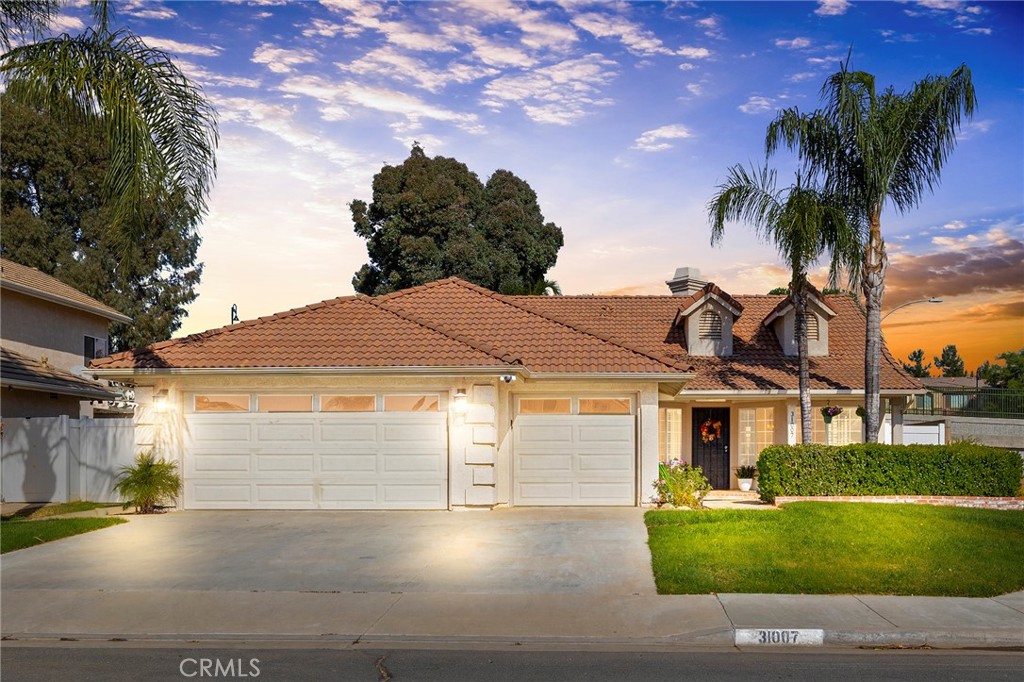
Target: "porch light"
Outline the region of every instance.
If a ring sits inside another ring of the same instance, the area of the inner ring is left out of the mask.
[[[154,408],[157,413],[165,413],[168,409],[168,391],[165,389],[156,392],[154,396]]]
[[[453,400],[453,409],[456,414],[463,415],[468,411],[468,398],[466,390],[467,389],[461,388],[455,390],[455,394]]]

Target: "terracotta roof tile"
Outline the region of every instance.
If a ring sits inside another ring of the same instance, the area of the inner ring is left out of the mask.
[[[0,348],[0,374],[4,387],[8,385],[59,394],[98,399],[112,399],[116,394],[97,383],[43,363],[41,359],[33,358],[7,348]]]
[[[130,322],[130,318],[111,307],[52,277],[36,269],[0,258],[0,286],[34,296],[56,301],[77,308],[86,310],[115,321]]]
[[[680,296],[503,296],[453,277],[375,298],[360,296],[336,299],[94,361],[93,368],[362,367],[524,367],[536,373],[640,373],[673,376],[692,372],[696,374],[685,390],[793,390],[797,388],[797,359],[784,356],[773,331],[761,323],[785,296],[736,296],[729,299],[744,312],[734,322],[734,355],[725,358],[689,357],[682,329],[674,324]],[[811,359],[812,389],[862,389],[863,385],[864,315],[855,301],[847,296],[823,297],[837,315],[829,322],[830,355]],[[882,389],[918,389],[921,384],[904,373],[886,350],[882,368]]]
[[[710,282],[693,294],[677,301],[679,313],[685,311],[698,302],[711,294],[720,298],[728,304],[742,313],[743,308],[742,304],[733,297],[713,283]]]

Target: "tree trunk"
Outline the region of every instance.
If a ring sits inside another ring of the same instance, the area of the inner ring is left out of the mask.
[[[881,420],[880,409],[880,368],[882,339],[881,328],[881,310],[884,291],[884,279],[887,266],[887,257],[880,229],[880,209],[872,212],[867,246],[864,258],[862,272],[862,288],[865,298],[866,318],[865,364],[865,442],[877,442]]]
[[[806,444],[812,442],[813,432],[811,398],[810,394],[807,326],[806,320],[807,310],[807,292],[802,282],[793,281],[790,286],[790,297],[795,309],[795,332],[798,354],[799,391],[801,421],[801,443]]]

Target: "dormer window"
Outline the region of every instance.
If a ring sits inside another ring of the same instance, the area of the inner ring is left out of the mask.
[[[688,354],[694,356],[730,356],[733,351],[733,323],[741,314],[742,306],[733,298],[712,283],[707,283],[702,288],[681,300],[675,323],[682,327],[685,335]]]
[[[715,312],[711,310],[706,310],[700,314],[698,335],[700,339],[715,340],[722,340],[722,321],[720,316]]]
[[[815,290],[808,298],[806,318],[809,357],[829,356],[828,339],[829,321],[837,314],[824,303]],[[773,329],[785,355],[793,357],[798,355],[796,335],[796,310],[789,298],[783,298],[764,321],[764,325]]]

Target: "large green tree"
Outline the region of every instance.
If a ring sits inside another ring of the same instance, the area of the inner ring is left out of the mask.
[[[933,357],[933,361],[937,369],[941,370],[943,377],[963,377],[967,376],[963,359],[961,358],[955,345],[950,344],[945,346],[942,350],[940,357]]]
[[[401,166],[386,165],[374,176],[372,203],[356,199],[350,205],[356,233],[366,240],[370,262],[362,266],[352,279],[356,291],[373,296],[451,276],[455,276],[502,293],[519,293],[537,289],[545,280],[545,274],[555,263],[564,239],[560,227],[544,220],[534,191],[526,182],[507,170],[497,170],[484,185],[466,165],[450,157],[428,157],[417,143]]]
[[[173,210],[174,202],[165,202],[133,216],[129,228],[140,237],[125,247],[107,229],[113,208],[107,204],[100,186],[109,162],[105,133],[95,120],[86,119],[72,124],[15,102],[5,94],[0,99],[0,114],[3,120],[3,153],[0,157],[0,252],[4,257],[46,272],[134,318],[132,324],[112,324],[111,338],[113,350],[124,350],[169,338],[180,326],[187,305],[195,299],[202,268],[196,261],[200,238],[191,227],[188,208]]]
[[[195,227],[203,216],[215,173],[215,151],[218,137],[215,111],[204,98],[201,88],[185,77],[164,52],[150,47],[128,29],[110,30],[111,7],[106,1],[92,0],[94,23],[75,37],[66,33],[52,37],[40,37],[60,4],[51,0],[1,0],[0,5],[0,41],[5,52],[0,58],[0,70],[7,95],[68,122],[94,120],[103,130],[109,153],[100,188],[105,203],[110,206],[110,230],[123,251],[144,236],[137,230],[152,212],[173,212]],[[22,36],[28,41],[11,49],[12,37]]]
[[[764,168],[749,171],[738,165],[729,169],[727,178],[709,203],[708,210],[712,231],[712,244],[719,243],[724,236],[725,223],[731,221],[744,222],[752,226],[759,237],[775,246],[779,255],[791,269],[791,280],[787,291],[796,313],[795,331],[798,353],[798,368],[802,442],[809,443],[813,433],[810,390],[807,325],[808,303],[812,288],[808,279],[809,270],[824,254],[828,254],[830,262],[830,283],[834,286],[843,272],[856,274],[856,266],[861,248],[856,223],[848,220],[847,209],[839,199],[804,184],[798,173],[795,185],[785,189],[777,189],[775,171]]]
[[[887,258],[881,223],[883,208],[888,204],[901,213],[911,210],[938,184],[942,167],[955,146],[962,117],[972,117],[976,101],[970,70],[963,64],[947,76],[927,76],[905,93],[890,87],[878,94],[872,74],[848,70],[846,64],[826,81],[822,89],[823,107],[806,115],[795,107],[782,110],[769,126],[766,137],[767,152],[772,155],[781,145],[796,151],[805,169],[831,193],[853,201],[868,229],[861,269],[861,283],[867,319],[865,350],[865,424],[867,440],[876,442],[880,425],[880,404],[881,314]]]
[[[930,377],[929,370],[932,366],[932,362],[924,366],[923,361],[925,356],[923,349],[916,349],[909,354],[908,358],[910,363],[901,362],[903,369],[912,376],[918,378]]]
[[[1008,351],[998,355],[996,360],[1003,360],[1003,365],[986,362],[978,369],[978,376],[986,381],[990,387],[1015,389],[1020,390],[1024,389],[1024,349],[1017,351]]]

